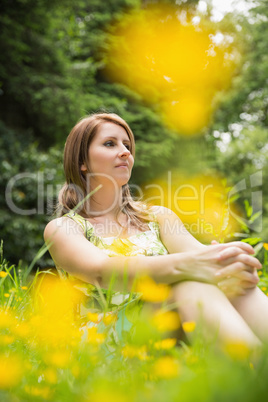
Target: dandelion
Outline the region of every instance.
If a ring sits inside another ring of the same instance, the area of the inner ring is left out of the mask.
[[[121,350],[123,356],[126,358],[134,358],[136,357],[141,360],[147,360],[148,356],[147,355],[147,347],[144,345],[142,346],[126,345]]]
[[[168,379],[177,377],[179,374],[180,368],[179,364],[177,360],[170,356],[166,356],[158,359],[154,364],[153,369],[153,373],[157,378],[164,379]]]
[[[250,353],[250,351],[249,347],[246,343],[242,342],[227,342],[224,347],[224,351],[232,358],[235,360],[243,360],[248,358]]]
[[[4,329],[13,327],[16,322],[14,318],[11,313],[0,310],[0,329]]]
[[[164,284],[157,284],[152,278],[148,277],[144,277],[140,279],[139,279],[135,287],[135,291],[142,294],[141,297],[142,300],[154,303],[162,302],[166,300],[167,300],[168,297],[170,293],[170,288],[168,285]]]
[[[68,366],[71,358],[70,354],[71,353],[66,350],[58,350],[47,355],[45,359],[47,363],[59,368],[64,368]]]
[[[154,316],[152,321],[154,326],[161,332],[177,330],[180,326],[180,319],[178,313],[173,311],[168,311],[164,312],[162,311],[158,311]]]
[[[196,327],[196,323],[193,321],[187,321],[189,322],[184,322],[182,325],[182,327],[184,331],[184,332],[189,333],[194,331]]]
[[[101,345],[105,340],[105,335],[102,333],[98,333],[96,327],[92,327],[87,329],[87,339],[88,343],[92,344],[93,345]]]
[[[103,323],[107,326],[116,322],[118,318],[116,314],[112,313],[108,314],[106,314],[103,318]]]
[[[23,374],[23,365],[21,360],[16,356],[8,356],[0,355],[0,389],[7,389],[15,386],[18,385],[22,378]]]
[[[77,378],[79,377],[80,373],[80,368],[78,364],[74,364],[71,369],[71,371],[74,377]]]
[[[154,345],[155,349],[160,350],[168,350],[173,348],[176,344],[176,338],[168,338],[154,343]]]
[[[45,400],[47,400],[51,398],[51,391],[49,387],[32,386],[26,385],[24,389],[25,389],[25,392],[32,396],[41,397]]]
[[[51,384],[56,384],[58,380],[58,378],[56,370],[52,368],[47,368],[44,372],[44,377],[45,381]]]
[[[7,272],[1,271],[0,272],[0,278],[4,278],[9,274]]]
[[[263,246],[265,250],[268,250],[268,243],[263,243]]]
[[[97,313],[93,313],[89,312],[87,315],[87,316],[89,320],[90,321],[94,323],[99,323],[101,320],[102,316]]]
[[[12,344],[15,340],[14,336],[10,335],[2,335],[0,339],[1,344],[4,345],[8,345]]]

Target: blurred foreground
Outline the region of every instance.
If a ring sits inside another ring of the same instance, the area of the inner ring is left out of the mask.
[[[243,344],[230,342],[225,344],[221,349],[215,346],[214,341],[206,342],[201,337],[202,328],[194,322],[180,322],[179,315],[167,304],[168,286],[158,285],[148,278],[143,280],[137,289],[146,303],[141,311],[139,303],[133,306],[128,305],[124,314],[120,318],[116,307],[109,313],[109,305],[102,313],[93,311],[87,314],[87,326],[80,324],[77,306],[81,301],[80,292],[69,284],[59,280],[53,272],[38,273],[30,280],[24,277],[21,269],[15,270],[2,260],[0,276],[0,399],[4,401],[108,401],[112,402],[169,401],[220,401],[241,400],[246,401],[267,400],[268,384],[266,380],[268,373],[268,350],[264,349],[262,355],[257,359],[252,356],[247,346]],[[259,285],[266,294],[268,285],[267,243],[258,248],[264,259],[264,264]],[[124,318],[135,324],[130,330],[122,331]],[[187,336],[191,338],[191,347],[186,340]],[[177,341],[178,333],[183,340]]]

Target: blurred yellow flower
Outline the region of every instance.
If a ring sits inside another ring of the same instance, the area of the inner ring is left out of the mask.
[[[121,351],[122,355],[126,358],[132,358],[136,357],[141,360],[147,360],[148,356],[147,355],[147,348],[145,345],[141,346],[131,345],[125,345],[122,349]]]
[[[170,288],[168,285],[164,284],[157,284],[152,278],[148,277],[143,277],[138,280],[135,286],[135,291],[142,294],[141,297],[142,300],[154,303],[166,301],[169,296],[170,292]]]
[[[0,271],[0,278],[3,278],[7,276],[8,274],[8,273],[4,271]]]
[[[6,311],[0,310],[0,329],[3,328],[3,329],[10,328],[8,329],[13,328],[14,325],[16,325],[16,320],[13,316],[12,313]]]
[[[103,323],[107,326],[116,322],[118,318],[117,315],[118,314],[112,313],[107,313],[109,314],[105,314],[103,318]]]
[[[143,186],[144,199],[149,203],[156,205],[162,205],[170,209],[180,217],[186,229],[196,237],[207,243],[216,238],[225,237],[229,234],[239,231],[240,225],[235,216],[243,216],[234,203],[229,205],[228,192],[228,188],[225,184],[223,178],[216,174],[204,175],[186,175],[183,171],[177,170],[169,171],[169,175],[165,174],[156,179],[153,186],[149,186],[146,182]],[[183,229],[175,223],[168,229],[174,233]]]
[[[22,291],[23,290],[27,290],[29,288],[26,286],[21,286]]]
[[[147,7],[137,12],[128,13],[119,23],[112,27],[112,33],[109,38],[108,59],[105,71],[111,79],[122,83],[135,90],[148,102],[157,104],[163,119],[171,128],[184,135],[202,135],[202,129],[210,122],[211,116],[217,104],[217,92],[226,89],[230,84],[233,73],[239,60],[238,45],[234,49],[234,45],[225,40],[216,43],[213,39],[218,30],[217,24],[210,23],[209,27],[201,19],[197,25],[191,23],[191,17],[185,15],[181,18],[177,7],[158,5],[154,7]]]
[[[53,351],[49,353],[45,356],[45,360],[47,363],[59,368],[64,368],[68,366],[70,362],[71,358],[71,355],[69,351],[64,349],[63,350]]]
[[[43,398],[44,400],[48,400],[52,397],[52,393],[49,387],[43,387],[39,385],[37,386],[32,386],[26,385],[24,389],[26,393],[27,393],[30,395]]]
[[[44,380],[49,383],[52,384],[56,384],[58,380],[57,371],[54,369],[50,367],[46,369],[43,374],[44,374]]]
[[[87,316],[89,320],[90,321],[94,323],[99,323],[101,320],[102,316],[97,313],[93,313],[89,312],[87,315]]]
[[[10,356],[0,355],[0,389],[7,389],[15,386],[18,385],[22,378],[23,374],[23,364],[20,358],[16,356]]]
[[[1,336],[0,337],[0,344],[4,345],[8,345],[13,343],[15,341],[15,337],[11,335],[3,335]]]
[[[175,346],[177,341],[176,338],[168,338],[154,343],[154,347],[158,350],[166,350],[171,349]]]
[[[80,374],[81,371],[80,368],[79,364],[76,363],[72,366],[71,371],[72,373],[75,378],[78,378]]]
[[[30,326],[28,322],[20,322],[18,325],[13,328],[13,332],[18,336],[22,338],[24,338],[28,337],[31,332],[31,330]]]
[[[268,243],[263,243],[263,246],[265,250],[268,250]]]
[[[89,399],[88,401],[93,402],[130,402],[132,399],[130,395],[126,395],[122,393],[122,391],[111,389],[105,389],[101,390],[96,390],[94,393],[90,394]]]
[[[250,354],[250,350],[249,346],[245,343],[244,342],[240,342],[228,341],[230,342],[226,342],[224,346],[224,350],[232,359],[237,360],[244,360],[248,358]]]
[[[105,340],[105,334],[97,332],[97,328],[95,327],[90,327],[92,328],[87,328],[87,339],[88,343],[92,344],[93,345],[101,345]]]
[[[163,311],[159,310],[154,316],[152,320],[153,325],[161,332],[177,330],[180,326],[180,319],[178,313],[174,311]]]
[[[192,332],[194,331],[196,327],[196,323],[193,321],[187,321],[189,322],[184,322],[182,323],[182,327],[184,331],[185,332],[187,333]]]
[[[162,357],[157,360],[156,361],[153,366],[153,373],[157,378],[164,379],[168,379],[177,377],[180,373],[180,366],[177,360],[170,356],[164,356],[166,357]]]
[[[9,293],[4,293],[4,297],[8,298],[10,295]]]

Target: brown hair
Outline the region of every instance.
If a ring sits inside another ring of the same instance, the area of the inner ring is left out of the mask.
[[[135,142],[133,133],[128,124],[119,116],[113,113],[98,113],[86,117],[81,120],[74,126],[66,140],[64,152],[64,169],[66,181],[59,194],[58,200],[59,202],[57,210],[58,216],[62,216],[66,213],[76,208],[79,203],[81,203],[78,213],[79,212],[86,216],[85,205],[83,201],[87,194],[87,184],[86,179],[81,170],[82,163],[86,165],[89,173],[88,150],[93,139],[97,133],[99,128],[102,124],[107,122],[116,124],[124,128],[130,140],[130,151],[135,157]],[[143,229],[147,222],[152,220],[147,208],[140,202],[134,201],[130,192],[129,185],[125,184],[122,188],[122,205],[118,213],[121,211],[127,215],[132,224]]]

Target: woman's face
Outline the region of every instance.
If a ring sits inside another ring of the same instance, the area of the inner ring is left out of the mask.
[[[95,178],[100,182],[108,180],[114,180],[120,187],[127,183],[130,178],[132,169],[134,163],[134,159],[130,151],[131,147],[131,143],[127,133],[122,126],[108,122],[102,124],[99,128],[97,133],[91,143],[89,149],[89,161],[90,173],[93,173]],[[81,170],[86,171],[86,166],[82,165]]]

